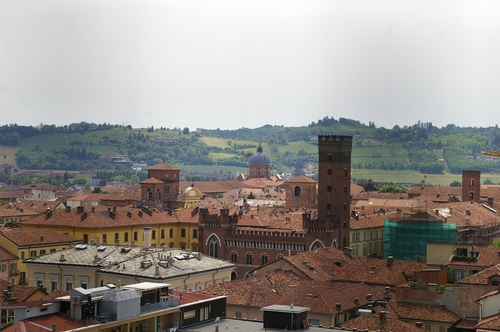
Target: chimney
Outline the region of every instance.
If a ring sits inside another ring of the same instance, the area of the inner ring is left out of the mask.
[[[354,298],[354,303],[355,305],[359,305],[359,298]]]
[[[344,247],[344,252],[347,256],[352,257],[353,257],[353,249],[349,247]]]
[[[71,212],[71,206],[66,206],[66,212]]]
[[[379,314],[379,323],[384,323],[386,319],[387,314],[386,311],[380,311]]]
[[[393,256],[388,256],[387,259],[387,266],[391,266],[393,262]]]
[[[341,303],[336,303],[336,310],[341,311]]]
[[[44,237],[42,236],[40,236],[40,242],[43,242],[44,241]]]
[[[92,213],[95,213],[95,207],[92,207],[91,210]]]
[[[371,301],[372,297],[372,294],[367,294],[366,297],[367,300],[370,301]]]
[[[376,267],[375,266],[371,266],[370,268],[370,272],[371,274],[375,273]]]
[[[149,249],[151,245],[151,237],[152,231],[151,227],[144,227],[143,229],[144,237],[144,241],[143,246],[145,249]]]

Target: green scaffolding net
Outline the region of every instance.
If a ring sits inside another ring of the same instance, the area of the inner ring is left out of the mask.
[[[426,251],[427,243],[456,243],[457,233],[456,224],[450,224],[426,217],[410,217],[392,221],[387,218],[384,222],[384,257],[392,256],[395,259],[421,261],[426,262]]]

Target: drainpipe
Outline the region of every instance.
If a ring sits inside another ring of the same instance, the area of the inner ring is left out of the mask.
[[[215,275],[218,274],[219,270],[218,268],[215,273],[214,273],[212,277],[213,280],[213,284],[215,284]]]
[[[184,291],[187,291],[186,286],[186,281],[190,278],[190,274],[186,275],[188,276],[183,280],[184,287]]]

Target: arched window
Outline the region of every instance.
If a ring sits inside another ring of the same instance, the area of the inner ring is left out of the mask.
[[[153,196],[151,191],[149,190],[151,189],[147,189],[146,196],[146,200],[152,200],[152,196]]]
[[[470,185],[473,186],[474,184],[474,179],[470,179]]]
[[[219,258],[219,249],[220,245],[216,237],[214,236],[210,239],[209,244],[209,255],[210,257]]]
[[[252,265],[252,262],[253,254],[249,252],[249,253],[246,254],[246,264],[248,265]]]
[[[268,259],[269,257],[265,252],[263,255],[262,253],[261,260],[261,265],[264,265],[268,263]]]
[[[328,175],[332,175],[332,169],[328,169],[327,173]]]
[[[333,157],[332,154],[329,154],[328,157],[328,161],[331,161],[329,162],[333,161]]]
[[[327,205],[327,210],[326,208],[327,212],[328,215],[331,214],[331,205],[329,202]]]
[[[231,262],[233,263],[237,263],[237,257],[238,255],[236,251],[232,251],[234,252],[231,252]]]
[[[474,194],[475,193],[471,192],[469,194],[469,199],[470,201],[474,200]]]
[[[298,197],[301,196],[301,188],[298,186],[297,185],[294,189],[294,196]]]
[[[332,192],[332,188],[329,184],[327,187],[327,192]]]

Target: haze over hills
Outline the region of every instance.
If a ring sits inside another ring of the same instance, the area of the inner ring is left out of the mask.
[[[99,169],[114,170],[118,166],[103,161],[100,154],[112,154],[123,155],[131,163],[153,165],[164,160],[190,173],[204,173],[235,174],[246,171],[248,157],[254,152],[260,140],[265,152],[272,160],[272,174],[287,172],[296,175],[304,174],[310,164],[313,170],[317,160],[316,135],[349,135],[354,137],[352,159],[353,177],[358,179],[375,177],[383,174],[407,177],[406,181],[392,181],[383,178],[379,181],[434,184],[430,178],[448,176],[444,184],[448,184],[465,169],[476,169],[486,174],[499,174],[500,166],[497,159],[482,155],[481,151],[486,149],[493,150],[500,148],[500,132],[497,126],[485,128],[459,127],[451,124],[441,128],[435,127],[429,122],[388,129],[376,126],[371,122],[367,125],[353,119],[325,117],[300,128],[268,125],[258,128],[242,128],[235,130],[198,130],[194,132],[186,128],[158,128],[153,126],[141,129],[116,124],[74,123],[63,126],[50,125],[24,126],[13,124],[0,127],[0,141],[4,163],[13,163],[19,169],[48,169],[71,170]]]

